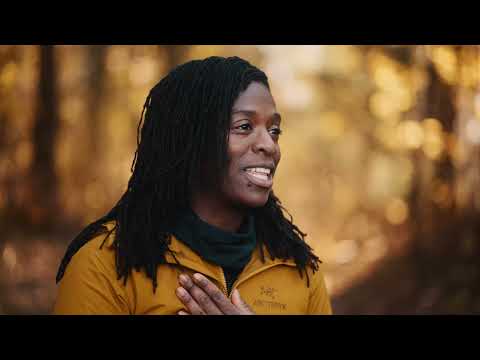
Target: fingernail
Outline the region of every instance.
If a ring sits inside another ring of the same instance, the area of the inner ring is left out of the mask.
[[[185,285],[187,281],[187,279],[186,275],[182,274],[179,277],[179,282],[183,285]]]
[[[204,280],[202,275],[198,273],[195,273],[193,276],[196,280],[202,283],[203,283]]]
[[[185,297],[187,294],[186,290],[184,288],[180,287],[178,287],[177,290],[178,295],[182,296],[180,297]]]

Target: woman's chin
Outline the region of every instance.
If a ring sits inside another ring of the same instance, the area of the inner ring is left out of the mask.
[[[244,207],[253,208],[257,208],[265,206],[268,200],[269,195],[268,193],[266,194],[257,194],[250,196],[242,198],[240,202]]]

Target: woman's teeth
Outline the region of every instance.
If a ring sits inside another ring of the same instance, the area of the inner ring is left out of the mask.
[[[256,178],[263,180],[268,180],[269,176],[270,176],[271,170],[266,168],[248,168],[250,169],[246,169],[246,171]]]

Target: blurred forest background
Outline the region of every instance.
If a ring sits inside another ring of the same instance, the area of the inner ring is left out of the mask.
[[[0,46],[0,314],[45,314],[50,312],[56,294],[55,273],[66,246],[81,228],[110,209],[126,188],[136,144],[136,128],[148,90],[175,65],[191,59],[215,55],[243,57],[267,72],[278,109],[283,114],[282,157],[274,189],[321,258],[335,314],[457,314],[480,313],[480,226],[478,220],[480,205],[480,47],[475,46],[150,46]]]

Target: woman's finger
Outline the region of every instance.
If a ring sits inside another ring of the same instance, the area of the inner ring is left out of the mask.
[[[210,315],[221,315],[222,312],[208,294],[195,284],[193,282],[187,274],[183,274],[179,276],[179,281],[185,289],[189,294],[195,301],[198,306],[203,310],[205,314]]]
[[[237,288],[235,289],[232,295],[232,303],[239,309],[241,314],[249,315],[253,315],[254,313],[250,306],[241,298],[240,293]]]
[[[204,276],[198,273],[192,275],[195,282],[209,297],[216,305],[223,314],[229,315],[238,313],[238,309],[234,306],[228,297],[213,283]]]
[[[195,315],[205,315],[205,313],[202,309],[196,302],[194,298],[189,294],[187,290],[182,287],[178,287],[176,291],[177,296],[180,300],[186,307],[190,314]]]

